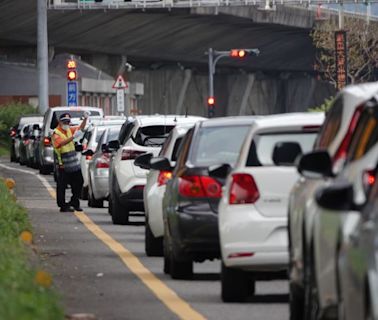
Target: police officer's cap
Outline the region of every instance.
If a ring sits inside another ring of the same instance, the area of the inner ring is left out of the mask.
[[[70,121],[71,119],[71,117],[69,113],[65,113],[61,115],[60,114],[59,121],[64,121],[62,122],[66,121]]]

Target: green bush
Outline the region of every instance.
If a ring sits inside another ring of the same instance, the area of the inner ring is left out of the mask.
[[[313,112],[328,112],[332,105],[335,99],[332,95],[331,97],[325,99],[325,101],[320,106],[309,108],[308,111]]]
[[[37,283],[36,278],[36,270],[30,267],[28,261],[27,256],[26,245],[21,242],[20,237],[21,232],[31,230],[31,226],[25,209],[16,203],[1,178],[0,181],[0,319],[15,320],[23,319],[34,320],[48,320],[52,319],[63,320],[63,312],[58,302],[59,300],[55,292],[50,288]]]
[[[37,113],[37,110],[33,106],[25,104],[17,103],[12,103],[4,105],[0,105],[0,141],[4,146],[8,146],[10,142],[9,131],[10,127],[14,126],[18,120],[21,115],[25,115],[30,114]]]

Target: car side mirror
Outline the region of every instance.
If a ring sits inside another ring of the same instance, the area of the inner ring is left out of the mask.
[[[134,165],[135,165],[143,169],[145,169],[149,170],[150,168],[150,161],[153,156],[153,154],[151,153],[144,153],[144,154],[137,156],[134,161]]]
[[[40,130],[40,128],[38,124],[34,124],[33,126],[33,130]]]
[[[108,143],[108,147],[109,151],[116,151],[120,148],[120,144],[118,140],[113,140]]]
[[[75,144],[75,151],[78,152],[82,152],[83,150],[83,145],[79,144]]]
[[[223,164],[221,165],[217,165],[209,167],[208,171],[210,176],[215,178],[226,179],[230,172],[231,172],[232,168],[229,164]]]
[[[173,168],[170,163],[170,162],[167,158],[163,157],[155,157],[150,160],[150,168],[155,170],[166,171],[172,171],[173,169]]]
[[[82,152],[82,154],[86,156],[93,156],[94,153],[92,149],[88,149]]]
[[[31,140],[35,140],[36,138],[36,136],[35,135],[31,135],[30,138]]]
[[[320,206],[326,209],[338,211],[349,211],[355,209],[353,200],[354,198],[354,194],[353,185],[349,183],[338,183],[318,190],[315,195],[315,198],[319,206]]]
[[[109,152],[108,144],[105,143],[101,145],[101,150],[104,154],[104,152]]]
[[[297,142],[279,142],[277,143],[276,143],[273,150],[272,159],[274,164],[278,166],[287,166],[294,165],[295,161],[302,153],[302,149],[299,143]]]
[[[299,173],[305,177],[308,178],[318,179],[328,177],[333,177],[334,175],[332,169],[332,161],[327,151],[312,151],[312,152],[305,154],[300,158],[299,163],[297,168]]]

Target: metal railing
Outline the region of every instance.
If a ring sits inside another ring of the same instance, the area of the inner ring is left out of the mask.
[[[116,9],[159,8],[182,8],[205,7],[251,6],[255,6],[266,10],[270,10],[274,9],[276,5],[280,5],[301,6],[307,8],[311,8],[311,6],[333,4],[367,4],[367,0],[125,0],[103,0],[100,2],[93,0],[48,0],[48,9],[61,9],[65,10],[70,9],[95,9],[93,10]],[[369,4],[378,3],[378,0],[369,0]]]

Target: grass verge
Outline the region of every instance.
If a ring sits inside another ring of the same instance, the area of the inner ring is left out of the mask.
[[[0,177],[0,319],[17,320],[21,319],[34,320],[59,320],[64,319],[62,308],[60,306],[58,297],[51,287],[51,279],[48,274],[40,270],[35,270],[29,266],[27,255],[27,245],[22,241],[20,236],[25,230],[27,234],[31,235],[31,226],[24,208],[17,204],[13,196],[8,190],[3,180]]]

